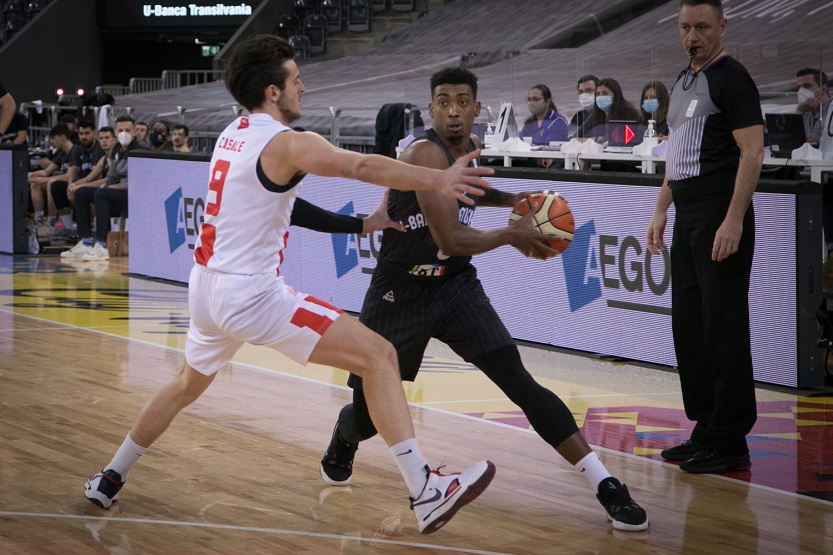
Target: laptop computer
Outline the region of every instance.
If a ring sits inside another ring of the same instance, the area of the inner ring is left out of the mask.
[[[611,120],[607,125],[607,132],[606,134],[608,145],[605,149],[606,152],[611,152],[628,153],[632,152],[633,147],[639,144],[643,141],[645,128],[635,121],[617,120]]]
[[[773,114],[767,113],[765,116],[766,127],[768,140],[767,141],[773,158],[789,158],[793,150],[802,146],[805,142],[806,138],[804,124],[802,115],[786,113],[784,114]]]

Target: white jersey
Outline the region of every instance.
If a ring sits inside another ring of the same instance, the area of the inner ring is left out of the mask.
[[[291,214],[298,190],[298,178],[285,185],[271,183],[260,166],[260,155],[270,140],[289,128],[263,112],[236,119],[222,132],[217,141],[210,164],[210,177],[203,224],[195,248],[195,262],[213,271],[234,274],[278,274],[286,244]]]

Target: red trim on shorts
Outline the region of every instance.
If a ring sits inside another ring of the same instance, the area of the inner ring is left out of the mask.
[[[306,327],[322,336],[334,321],[327,316],[317,314],[303,308],[298,308],[291,319],[292,324],[300,328]]]
[[[195,251],[195,261],[199,264],[206,266],[208,262],[214,253],[214,244],[216,237],[216,227],[210,224],[203,223],[201,230],[200,241],[200,246]]]
[[[305,302],[309,302],[329,309],[335,311],[339,314],[343,313],[343,310],[331,304],[316,298],[310,295],[307,295],[304,300]]]

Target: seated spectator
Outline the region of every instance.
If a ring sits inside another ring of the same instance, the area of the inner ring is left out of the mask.
[[[70,139],[73,144],[80,144],[77,129],[77,125],[76,118],[70,113],[63,113],[58,119],[58,124],[63,124],[67,126],[70,132]]]
[[[68,187],[78,180],[86,178],[91,172],[93,168],[105,155],[103,148],[98,143],[93,123],[88,121],[82,121],[78,127],[79,138],[81,149],[73,148],[69,162],[69,169],[63,177],[50,179],[49,190],[52,201],[59,219],[59,223],[50,238],[65,240],[75,236],[70,208],[70,201],[68,197]]]
[[[608,142],[608,121],[639,121],[639,112],[624,98],[620,84],[615,79],[606,78],[600,80],[596,90],[595,105],[591,114],[589,136],[606,146]],[[637,164],[633,163],[612,162],[607,160],[603,160],[599,163],[601,171],[639,172]]]
[[[152,125],[148,138],[150,142],[150,150],[154,152],[173,152],[173,147],[169,141],[170,131],[168,125],[162,121],[158,121]]]
[[[823,121],[831,105],[831,97],[829,93],[827,75],[820,70],[812,68],[803,68],[796,73],[798,102],[796,112],[803,115],[806,137],[806,142],[819,146]]]
[[[189,144],[189,131],[188,127],[182,124],[173,126],[171,141],[174,152],[191,152]]]
[[[62,258],[77,259],[92,261],[110,259],[106,246],[107,236],[110,230],[110,218],[127,212],[128,186],[128,165],[127,156],[129,152],[137,150],[147,150],[135,139],[135,123],[131,116],[122,115],[116,119],[116,137],[119,144],[115,146],[113,155],[105,181],[100,187],[81,187],[74,192],[77,227],[80,241],[71,249],[60,254]],[[95,205],[95,238],[92,238],[90,204]]]
[[[600,79],[593,75],[586,75],[579,78],[577,86],[579,103],[582,109],[573,115],[569,125],[568,134],[568,139],[578,138],[583,139],[589,136],[589,130],[590,118],[595,102],[595,91]]]
[[[151,147],[149,139],[149,125],[145,122],[137,122],[136,125],[136,138],[139,142],[141,144],[148,148]]]
[[[109,166],[114,152],[114,148],[117,143],[114,129],[108,125],[98,130],[98,142],[105,155],[99,159],[87,176],[72,182],[67,189],[67,196],[69,201],[74,204],[74,194],[76,190],[82,187],[93,187],[97,188],[104,184],[105,178],[109,170]]]
[[[531,115],[526,121],[520,133],[520,138],[524,139],[531,138],[531,145],[549,145],[551,141],[566,141],[569,125],[565,117],[559,114],[550,90],[546,85],[538,84],[529,89],[527,96],[528,109]]]
[[[668,133],[667,115],[670,100],[670,96],[666,87],[661,81],[649,81],[643,88],[640,103],[640,116],[639,123],[643,125],[647,128],[649,120],[655,121],[654,128],[659,140],[666,140]]]
[[[639,112],[624,98],[620,84],[615,79],[606,78],[600,80],[596,88],[595,105],[592,110],[590,118],[590,136],[602,143],[607,143],[607,122],[612,121],[639,121]]]
[[[45,169],[29,172],[28,179],[35,220],[38,230],[38,236],[48,237],[56,220],[56,211],[49,194],[49,187],[54,178],[63,177],[70,168],[71,162],[80,156],[79,150],[83,148],[70,142],[70,130],[65,124],[58,124],[49,131],[50,143],[55,150],[54,156]]]
[[[28,144],[28,131],[29,125],[27,116],[20,112],[14,112],[12,119],[5,132],[0,140],[3,144]]]
[[[13,115],[16,111],[17,105],[12,95],[0,84],[0,134],[5,134],[12,120]]]

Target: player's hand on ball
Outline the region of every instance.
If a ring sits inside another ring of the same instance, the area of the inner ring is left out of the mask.
[[[509,243],[527,257],[544,260],[553,257],[559,253],[549,246],[549,238],[537,230],[535,226],[535,212],[537,208],[534,204],[533,209],[529,211],[517,221],[510,221],[509,232],[510,234]]]
[[[555,193],[544,191],[539,193],[523,193],[521,198],[515,205],[510,216],[510,224],[519,225],[523,222],[534,230],[538,235],[536,244],[523,248],[511,243],[528,257],[541,258],[546,259],[563,252],[571,243],[575,229],[575,225],[572,213],[566,199]],[[541,242],[546,246],[545,250],[540,247]]]

